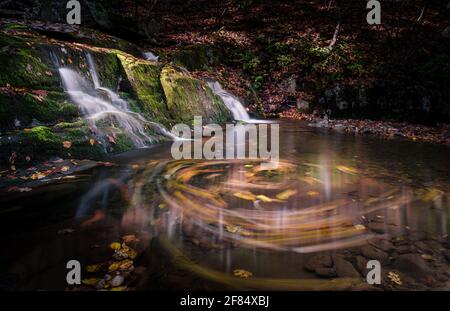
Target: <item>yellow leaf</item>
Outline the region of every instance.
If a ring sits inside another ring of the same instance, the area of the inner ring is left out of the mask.
[[[82,282],[82,284],[90,286],[96,286],[100,280],[99,278],[87,278],[89,279],[84,279],[80,282]]]
[[[289,199],[289,198],[297,193],[297,191],[296,190],[288,189],[276,195],[276,198],[280,200],[285,200]]]
[[[233,194],[234,196],[244,200],[253,201],[257,200],[256,199],[256,197],[253,193],[249,192],[237,192]]]
[[[350,167],[341,165],[337,165],[336,168],[338,170],[345,173],[350,174],[357,174],[358,172],[359,171],[355,168]]]
[[[433,256],[432,256],[428,254],[422,254],[421,257],[425,260],[429,261],[433,260]]]
[[[273,199],[270,198],[264,195],[257,195],[256,198],[264,202],[273,202]]]
[[[240,229],[240,227],[239,226],[231,225],[226,225],[226,227],[225,227],[228,232],[233,233],[237,233]]]
[[[89,142],[92,147],[95,143],[95,141],[92,137],[89,141]]]
[[[435,200],[441,196],[444,193],[438,189],[434,188],[430,188],[432,189],[427,189],[427,192],[423,195],[422,200],[425,202],[431,202]]]
[[[308,190],[307,195],[312,197],[320,195],[319,194],[319,192],[315,191],[309,191]]]
[[[69,166],[62,166],[61,169],[62,172],[66,172],[69,171],[70,167],[69,169]]]
[[[244,278],[248,278],[253,276],[253,274],[249,271],[242,269],[235,269],[233,272],[234,276]]]
[[[397,285],[402,285],[402,282],[400,278],[399,274],[391,271],[392,272],[389,272],[387,276],[391,281],[392,282]]]
[[[119,287],[114,287],[109,290],[111,291],[124,291],[128,288],[125,286],[117,286]]]
[[[90,273],[94,273],[100,271],[102,268],[103,264],[92,264],[94,265],[89,265],[86,267],[86,271]]]
[[[361,224],[357,224],[353,227],[357,230],[364,230],[367,228],[363,225]]]
[[[118,251],[116,250],[120,250],[121,246],[121,243],[117,242],[114,242],[110,244],[110,248],[113,248],[111,249]]]
[[[109,272],[113,272],[119,269],[120,267],[120,262],[116,262],[112,263],[110,266],[109,264],[108,270]]]
[[[126,259],[122,261],[121,261],[119,265],[119,268],[122,270],[126,270],[130,269],[133,265],[133,261],[131,260]]]
[[[126,235],[122,237],[123,242],[126,243],[138,242],[140,240],[133,234],[129,235]]]

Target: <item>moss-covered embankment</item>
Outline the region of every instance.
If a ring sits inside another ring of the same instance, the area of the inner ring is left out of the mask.
[[[69,27],[65,25],[48,26],[42,23],[3,21],[0,25],[0,117],[0,166],[29,164],[56,156],[68,158],[99,159],[111,152],[121,152],[134,148],[133,144],[117,125],[114,129],[114,137],[103,137],[84,120],[79,108],[64,92],[57,68],[57,63],[80,72],[87,80],[91,80],[86,57],[87,52],[92,54],[102,85],[118,92],[120,96],[128,101],[130,109],[144,116],[147,120],[160,123],[168,127],[180,122],[191,123],[194,115],[201,115],[209,122],[223,123],[232,117],[220,99],[213,94],[204,81],[195,78],[185,71],[175,66],[145,60],[139,57],[139,48],[128,42],[93,31]],[[151,132],[150,123],[147,130]]]

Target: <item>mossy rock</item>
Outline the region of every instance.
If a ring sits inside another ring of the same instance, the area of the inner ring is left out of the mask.
[[[157,63],[138,59],[126,54],[118,54],[117,56],[121,63],[126,73],[128,79],[137,98],[142,104],[141,111],[147,119],[162,123],[166,125],[170,122],[171,118],[168,108],[165,102],[161,85],[159,78],[160,74],[160,67]]]
[[[231,119],[230,113],[219,97],[215,96],[205,82],[194,78],[184,71],[178,70],[171,66],[167,65],[161,70],[161,82],[165,95],[168,108],[176,122],[182,122],[188,124],[192,123],[194,116],[202,116],[205,122],[223,123]]]
[[[214,66],[218,65],[222,57],[222,54],[220,50],[212,46],[204,44],[195,44],[181,47],[172,52],[165,56],[166,57],[171,59],[175,64],[180,65],[185,67],[189,70],[207,70]]]
[[[52,90],[56,91],[61,90],[58,74],[51,64],[50,55],[48,50],[48,46],[44,45],[19,37],[15,37],[0,33],[0,64],[1,69],[0,74],[0,86],[10,85],[14,87],[24,87],[34,89],[39,89]]]
[[[17,125],[22,127],[29,126],[33,121],[38,123],[51,125],[61,121],[69,121],[79,116],[79,110],[78,106],[67,100],[65,94],[61,92],[48,92],[45,97],[40,97],[30,92],[26,92],[13,95],[6,94],[0,92],[0,129],[3,130],[13,129]]]

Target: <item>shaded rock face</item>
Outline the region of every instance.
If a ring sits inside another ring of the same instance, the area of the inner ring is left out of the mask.
[[[230,113],[224,106],[220,98],[213,94],[210,88],[202,81],[193,78],[186,72],[167,65],[162,69],[161,76],[161,82],[164,92],[168,109],[175,120],[189,124],[192,122],[192,116],[202,116],[205,122],[213,122],[222,123],[231,119]]]
[[[421,280],[430,278],[434,275],[433,271],[422,258],[419,254],[402,254],[397,257],[395,261],[395,266],[398,270],[403,272],[408,273],[414,277]]]
[[[17,153],[16,166],[25,161],[20,157],[36,159],[59,155],[63,157],[79,155],[83,158],[99,159],[110,152],[121,152],[134,148],[133,144],[122,134],[119,126],[113,137],[97,137],[95,132],[84,122],[78,106],[65,94],[56,65],[69,68],[77,72],[90,83],[93,81],[85,53],[90,53],[93,57],[101,85],[110,89],[128,102],[129,109],[144,116],[148,121],[157,122],[167,127],[182,122],[191,125],[194,116],[203,116],[205,122],[223,123],[231,119],[231,115],[221,100],[215,96],[203,81],[194,78],[188,73],[171,66],[145,60],[132,55],[140,55],[134,45],[104,34],[67,25],[47,25],[39,21],[31,25],[1,21],[0,26],[0,89],[0,134],[5,134],[14,131],[11,139],[1,139],[0,164],[5,165],[12,152]],[[69,148],[63,148],[63,141],[73,142]],[[41,135],[30,135],[37,126],[36,132]],[[48,143],[51,148],[40,148]],[[96,142],[103,141],[101,148]],[[148,131],[153,131],[149,122]],[[102,96],[100,90],[96,96]],[[47,143],[42,144],[42,137]]]

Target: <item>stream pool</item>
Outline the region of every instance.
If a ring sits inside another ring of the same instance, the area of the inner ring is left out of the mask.
[[[280,121],[280,164],[277,170],[263,170],[259,160],[171,160],[170,143],[133,151],[110,158],[114,166],[97,168],[84,172],[69,180],[40,187],[19,195],[0,196],[2,208],[0,214],[2,255],[0,259],[0,288],[9,290],[119,289],[157,290],[168,289],[210,290],[233,289],[276,290],[358,290],[375,289],[366,283],[366,264],[369,259],[381,262],[381,284],[374,287],[386,290],[417,289],[449,289],[449,221],[450,149],[446,146],[405,141],[400,139],[384,140],[372,137],[357,137],[323,131],[298,121]],[[81,262],[83,286],[69,286],[66,281],[66,263],[73,259]],[[110,280],[117,276],[116,282],[113,287]]]

